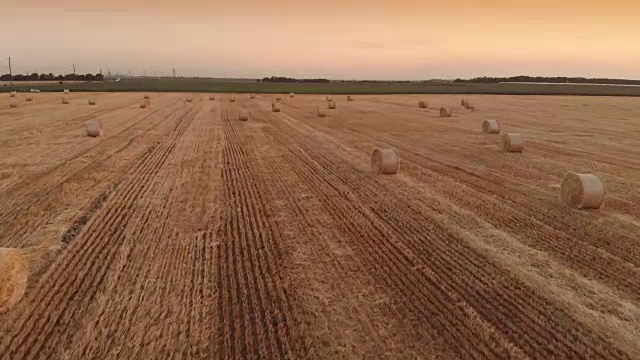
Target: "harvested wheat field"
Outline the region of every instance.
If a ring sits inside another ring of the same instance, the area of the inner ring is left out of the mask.
[[[273,94],[252,101],[247,94],[230,103],[228,93],[204,102],[205,94],[194,95],[194,103],[184,104],[185,93],[153,93],[153,108],[140,109],[141,93],[71,93],[69,105],[61,105],[59,94],[40,94],[34,103],[17,94],[18,108],[0,107],[0,249],[18,249],[28,263],[28,281],[21,300],[0,314],[0,359],[428,359],[639,359],[640,351],[640,103],[634,98],[597,97],[469,96],[475,112],[460,107],[460,96],[433,95],[361,96],[354,103],[339,97],[330,117],[318,117],[317,108],[326,108],[324,96],[299,95],[280,101],[281,112],[271,112]],[[561,201],[560,184],[568,172],[596,174],[606,185],[606,199],[601,209],[577,210]],[[482,132],[483,121],[496,118],[503,133],[519,133],[527,139],[523,153],[502,152],[501,136]],[[396,174],[375,174],[371,168],[373,148],[394,149],[399,161]],[[100,119],[104,136],[87,137],[85,123]],[[453,108],[452,117],[440,117],[440,107]],[[252,114],[248,121],[238,120],[240,108]],[[415,107],[419,100],[428,101],[430,109]]]

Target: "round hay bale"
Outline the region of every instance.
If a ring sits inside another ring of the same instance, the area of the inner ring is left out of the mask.
[[[92,137],[99,137],[103,136],[103,131],[102,122],[99,120],[90,120],[86,122],[86,130],[87,136]]]
[[[469,100],[467,99],[462,99],[461,102],[461,106],[463,107],[467,107],[468,103],[469,105]]]
[[[30,102],[34,100],[34,97],[32,96],[28,96],[26,99],[26,101]]]
[[[187,102],[191,102],[194,100],[190,97],[188,97],[184,100]]]
[[[144,99],[150,99],[150,95],[146,94],[144,94],[143,98],[144,96]]]
[[[96,105],[96,100],[94,99],[89,99],[88,101],[88,105]]]
[[[592,174],[581,174],[573,172],[569,172],[562,181],[561,186],[561,198],[563,202],[572,207],[579,209],[598,209],[603,205],[606,194],[606,189],[605,185],[600,178]]]
[[[0,314],[8,310],[21,300],[26,288],[29,272],[29,266],[26,257],[20,253],[17,249],[5,248],[0,248]]]
[[[17,93],[14,91],[13,90],[10,94],[10,97],[15,98]]]
[[[467,109],[473,109],[473,107],[469,101],[467,100],[464,106],[466,110]]]
[[[70,103],[68,98],[67,97],[63,97],[61,100],[62,104],[68,104]]]
[[[18,103],[17,103],[16,99],[11,99],[10,102],[9,106],[12,108],[16,108],[18,107]]]
[[[289,94],[290,98],[294,98],[295,94],[293,93],[291,93]]]
[[[151,106],[151,101],[150,99],[146,99],[145,98],[144,103],[147,108],[150,108]]]
[[[209,100],[215,100],[215,95],[214,94],[210,94],[209,96]]]
[[[249,117],[249,115],[248,111],[244,109],[240,109],[239,114],[239,120],[242,121],[247,121]]]
[[[372,169],[374,173],[379,174],[396,174],[399,166],[399,162],[397,154],[395,150],[390,148],[380,149],[382,148],[375,148],[372,154],[371,163]]]
[[[496,120],[487,120],[483,122],[482,126],[482,130],[484,133],[493,134],[499,134],[500,132],[500,126],[498,121]]]
[[[331,109],[336,109],[336,105],[335,101],[331,100],[333,101],[329,101],[328,104],[328,108]]]
[[[236,102],[236,100],[235,96],[231,96],[230,98],[230,102]]]
[[[347,95],[347,101],[354,101],[353,97],[349,95],[348,97]]]
[[[451,117],[452,115],[452,110],[450,108],[442,107],[441,106],[440,113],[440,117]]]
[[[276,97],[276,101],[280,101],[282,98],[282,96],[278,95]]]
[[[318,108],[317,109],[317,116],[320,117],[326,117],[326,111],[324,109]]]
[[[68,89],[64,89],[64,94],[69,94],[70,92],[70,90]]]
[[[328,101],[333,101],[333,98],[331,96],[327,96],[326,99]]]
[[[139,106],[140,106],[140,108],[144,109],[148,106],[147,105],[146,101],[142,101],[144,102],[141,102]]]
[[[524,139],[522,135],[518,133],[504,133],[501,140],[502,144],[502,150],[506,152],[523,152],[524,146]]]
[[[272,104],[272,112],[280,112],[280,106],[275,102],[273,103]]]
[[[256,97],[256,95],[255,94],[251,94],[250,97],[250,99],[255,99]]]
[[[428,106],[427,102],[422,100],[418,103],[419,108],[427,108]]]

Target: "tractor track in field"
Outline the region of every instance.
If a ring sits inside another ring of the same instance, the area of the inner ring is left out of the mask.
[[[284,260],[278,231],[273,224],[266,205],[264,191],[255,178],[254,167],[249,160],[250,152],[229,120],[229,114],[225,111],[222,116],[224,138],[221,165],[223,188],[221,199],[227,206],[223,211],[217,236],[219,242],[216,275],[220,292],[218,296],[218,355],[220,359],[237,358],[304,358],[304,345],[299,337],[299,327],[292,311],[291,296],[284,286],[282,270]]]

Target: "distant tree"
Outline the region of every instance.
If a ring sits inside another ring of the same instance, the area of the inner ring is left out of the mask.
[[[29,80],[31,81],[35,81],[39,80],[39,74],[34,72],[35,73],[33,73],[29,76]]]
[[[64,80],[65,80],[69,81],[74,80],[75,76],[74,74],[68,74],[64,75]]]
[[[95,77],[93,74],[89,73],[85,75],[84,76],[84,80],[87,81],[92,81],[96,78]]]
[[[104,75],[102,74],[96,74],[94,77],[94,81],[104,81]]]
[[[10,81],[11,77],[10,74],[5,74],[1,76],[0,77],[0,81]]]
[[[55,79],[59,81],[61,81],[65,79],[66,78],[62,75],[58,75]]]
[[[28,77],[24,75],[20,74],[16,74],[18,75],[14,75],[13,78],[14,81],[24,81],[28,80]]]

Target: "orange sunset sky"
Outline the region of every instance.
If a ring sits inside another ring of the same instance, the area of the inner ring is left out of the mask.
[[[232,0],[228,1],[180,0],[113,0],[109,1],[71,0],[0,0],[3,4],[0,16],[1,59],[11,56],[15,73],[48,72],[71,72],[71,63],[82,73],[110,70],[125,73],[130,69],[137,75],[168,75],[175,66],[178,75],[255,78],[274,75],[311,78],[400,80],[515,75],[610,77],[640,79],[640,2],[613,0],[555,1],[455,0],[451,1],[367,0],[320,1],[288,0]]]

